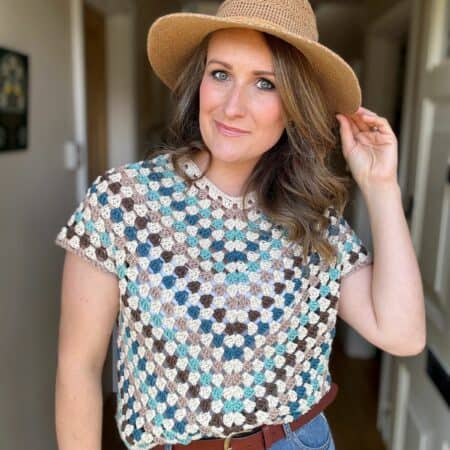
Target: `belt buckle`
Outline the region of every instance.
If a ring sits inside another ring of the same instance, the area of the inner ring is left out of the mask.
[[[230,445],[231,440],[232,436],[242,433],[242,431],[236,431],[238,432],[233,432],[228,435],[224,440],[224,450],[232,450],[232,448]]]

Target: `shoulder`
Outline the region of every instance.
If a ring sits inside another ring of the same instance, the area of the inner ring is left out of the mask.
[[[322,215],[327,218],[327,227],[325,231],[325,236],[333,245],[336,241],[341,234],[342,236],[343,228],[343,217],[338,211],[337,207],[331,205],[326,207]]]
[[[360,238],[351,225],[344,216],[335,206],[328,206],[325,211],[324,214],[328,221],[326,232],[326,239],[340,252],[344,253],[351,252],[349,253],[360,252],[367,255],[368,250]]]
[[[326,207],[323,213],[323,215],[329,219],[330,223],[336,223],[336,222],[341,215],[338,210],[334,205],[330,205]]]
[[[165,177],[170,177],[173,167],[169,155],[160,155],[153,158],[131,162],[110,168],[99,175],[89,187],[88,194],[97,193],[107,193],[114,195],[126,196],[126,195],[136,191],[143,193],[148,183],[161,181]]]
[[[330,220],[327,229],[327,238],[332,245],[338,250],[338,263],[341,269],[341,276],[345,276],[358,268],[373,262],[373,254],[351,225],[339,211],[334,207],[329,207],[325,212],[326,217]]]
[[[110,174],[120,175],[120,177],[126,177],[130,178],[135,177],[140,174],[143,175],[148,175],[152,173],[157,173],[170,172],[173,168],[170,154],[162,154],[151,158],[127,163],[108,170],[105,174],[112,173]]]
[[[341,240],[346,237],[349,233],[353,231],[350,225],[344,217],[342,213],[340,213],[337,207],[333,206],[328,206],[325,210],[323,214],[328,220],[327,234],[326,234],[330,241],[334,243]]]
[[[122,222],[133,222],[136,217],[144,217],[151,211],[159,211],[164,207],[168,207],[167,196],[171,198],[174,193],[186,190],[182,179],[178,177],[173,166],[170,154],[163,154],[151,158],[128,163],[108,169],[95,180],[89,188],[86,200],[93,206],[101,210],[101,214],[109,220],[118,224]]]

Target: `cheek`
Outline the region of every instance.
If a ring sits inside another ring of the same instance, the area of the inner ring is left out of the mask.
[[[265,124],[271,125],[271,127],[278,127],[283,126],[283,111],[281,101],[277,96],[273,96],[265,101],[263,105],[259,104],[255,109],[261,122]]]
[[[204,77],[200,85],[199,94],[199,99],[200,113],[204,113],[214,108],[219,102],[219,96],[217,91],[212,84],[211,81]]]

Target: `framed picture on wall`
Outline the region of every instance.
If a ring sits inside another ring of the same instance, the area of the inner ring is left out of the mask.
[[[26,149],[28,145],[28,56],[15,51],[0,47],[0,151],[21,150]]]

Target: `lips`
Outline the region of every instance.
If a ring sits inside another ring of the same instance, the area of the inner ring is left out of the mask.
[[[244,135],[249,134],[249,132],[244,130],[239,129],[237,128],[229,127],[221,123],[222,122],[215,121],[217,127],[221,133],[227,136],[235,137]]]

